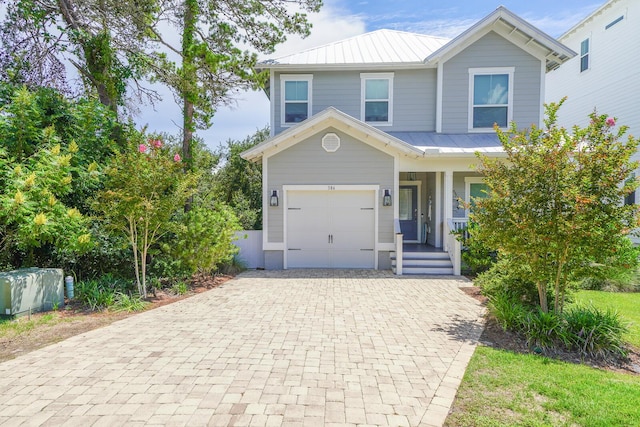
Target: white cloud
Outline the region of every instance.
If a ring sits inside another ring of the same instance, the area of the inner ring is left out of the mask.
[[[362,34],[366,31],[366,24],[362,17],[346,14],[344,10],[337,5],[330,2],[324,5],[320,12],[311,14],[307,17],[312,24],[311,34],[306,38],[302,38],[296,35],[289,36],[286,42],[278,46],[274,54],[268,56],[274,58],[287,55],[347,38]]]
[[[217,147],[229,139],[240,140],[269,125],[270,117],[269,102],[264,92],[243,92],[236,97],[236,106],[220,108],[213,119],[213,125],[210,129],[197,132],[211,149]],[[365,22],[360,18],[345,14],[344,10],[328,2],[319,13],[309,14],[309,20],[313,25],[310,36],[304,39],[298,36],[290,36],[286,42],[278,46],[274,54],[267,56],[271,58],[275,58],[361,34],[366,31]],[[179,120],[179,108],[176,113]]]
[[[523,19],[527,20],[529,23],[545,32],[553,37],[559,37],[597,9],[602,4],[598,3],[592,3],[583,6],[575,10],[570,11],[566,10],[562,11],[558,11],[552,15],[534,15],[530,13],[523,14]]]

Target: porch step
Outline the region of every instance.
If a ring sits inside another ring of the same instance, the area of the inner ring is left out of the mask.
[[[403,275],[453,275],[453,266],[446,252],[404,252],[402,263]],[[391,259],[392,271],[396,273],[397,260],[395,252],[391,252]]]
[[[429,268],[413,267],[403,266],[403,275],[446,275],[448,276],[453,275],[453,267],[449,268],[439,268],[427,267]],[[392,266],[392,271],[395,275],[396,271],[396,268]]]

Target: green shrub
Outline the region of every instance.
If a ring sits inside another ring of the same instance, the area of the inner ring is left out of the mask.
[[[232,243],[235,239],[235,233],[240,230],[238,221],[232,210],[224,204],[217,204],[214,208],[202,207],[195,207],[182,217],[182,222],[175,232],[175,239],[169,243],[163,245],[166,253],[170,255],[179,262],[179,270],[188,272],[189,276],[198,272],[207,273],[216,270],[218,266],[231,260],[238,248]]]
[[[628,330],[617,313],[610,310],[604,311],[592,306],[578,306],[570,309],[563,314],[566,322],[566,332],[570,347],[579,351],[582,355],[603,358],[612,355],[626,355],[626,351],[623,336]]]
[[[230,261],[224,263],[219,267],[219,271],[223,274],[231,275],[235,275],[241,272],[246,270],[247,268],[246,262],[242,259],[236,254]]]
[[[83,281],[77,282],[75,291],[77,300],[90,309],[93,310],[108,308],[112,306],[116,303],[116,295],[126,293],[131,286],[126,280],[114,277],[110,274],[106,274],[97,279]]]
[[[475,285],[481,288],[483,294],[488,297],[505,294],[526,305],[537,305],[538,301],[538,293],[535,285],[529,281],[523,278],[524,274],[520,271],[517,263],[512,262],[507,258],[502,258],[488,270],[478,275],[474,282]]]
[[[498,324],[506,331],[521,332],[528,312],[526,308],[520,303],[513,296],[503,292],[504,293],[497,293],[489,297],[489,301],[488,308],[490,312],[495,318]]]
[[[481,240],[474,236],[478,225],[473,222],[469,222],[468,227],[463,230],[456,232],[458,240],[462,242],[464,247],[462,253],[462,259],[469,272],[475,275],[489,270],[497,261],[497,253],[493,250],[485,245]]]
[[[173,294],[178,295],[184,295],[188,293],[189,289],[187,284],[183,281],[179,281],[177,282],[171,286],[170,290]]]
[[[546,350],[566,342],[566,335],[564,327],[564,321],[562,316],[551,312],[546,313],[539,309],[538,310],[529,312],[522,323],[522,331],[527,343],[530,348],[538,348],[542,350]]]
[[[615,278],[607,279],[609,278],[602,278],[590,277],[583,279],[579,284],[579,288],[587,290],[594,290],[610,292],[636,292],[640,291],[640,282],[637,273],[635,276],[627,280],[622,280]]]
[[[121,312],[132,312],[143,311],[148,307],[149,303],[141,299],[142,298],[138,295],[131,296],[126,293],[119,292],[115,294],[115,299],[114,304],[110,307],[112,311]]]

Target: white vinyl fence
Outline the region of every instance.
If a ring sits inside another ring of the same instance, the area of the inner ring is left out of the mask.
[[[238,257],[248,269],[264,268],[264,257],[262,247],[263,230],[246,230],[235,233],[238,238],[233,242],[239,249]]]

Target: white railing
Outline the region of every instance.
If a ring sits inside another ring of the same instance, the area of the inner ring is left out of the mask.
[[[403,275],[403,235],[400,226],[399,219],[394,220],[395,241],[396,263],[396,275]]]
[[[446,250],[453,265],[453,271],[454,275],[461,275],[461,244],[454,233],[457,229],[456,226],[460,226],[452,219],[448,219],[444,225],[444,234],[446,243],[445,246]],[[461,218],[457,218],[456,221],[460,222]]]
[[[468,224],[469,219],[465,217],[466,218],[453,218],[451,219],[453,226],[453,231],[457,231],[466,229]]]

